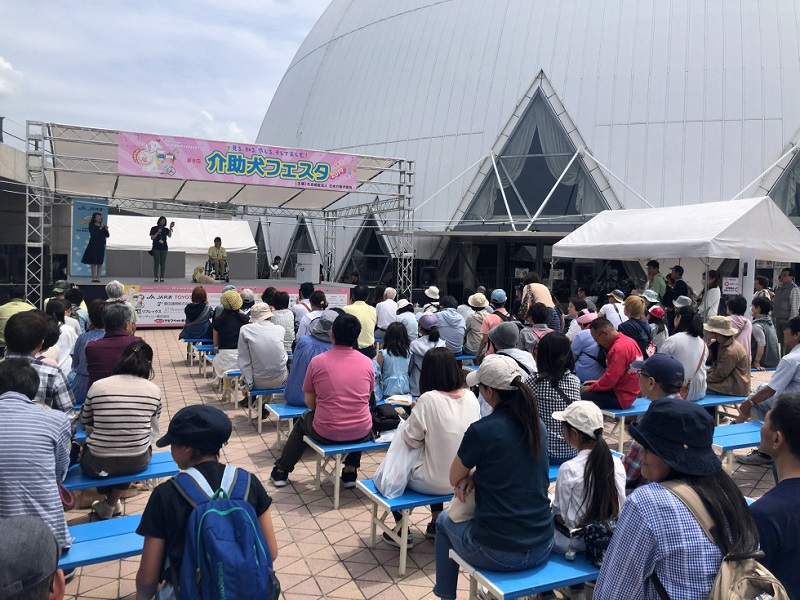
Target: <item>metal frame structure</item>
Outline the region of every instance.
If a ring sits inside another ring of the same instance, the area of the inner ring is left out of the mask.
[[[335,273],[336,240],[335,221],[372,214],[382,215],[385,221],[396,224],[398,240],[395,258],[398,264],[398,291],[410,296],[413,259],[413,161],[397,158],[357,155],[359,178],[357,189],[321,208],[293,208],[285,205],[302,195],[305,190],[300,189],[280,206],[262,206],[236,201],[245,186],[233,183],[217,184],[230,187],[230,194],[224,202],[195,201],[181,194],[189,180],[184,180],[175,193],[162,197],[140,198],[118,193],[121,178],[117,173],[117,131],[28,120],[26,128],[27,143],[26,152],[27,185],[26,198],[26,262],[25,285],[27,296],[35,304],[40,305],[44,297],[46,253],[51,241],[52,212],[54,204],[69,204],[74,196],[107,199],[110,206],[156,213],[163,211],[191,213],[197,215],[227,213],[231,218],[288,217],[302,216],[311,220],[322,220],[325,225],[323,264],[327,280]],[[61,174],[115,178],[110,195],[97,195],[89,190],[64,189],[58,185]],[[66,154],[56,152],[61,142],[87,151]],[[368,202],[356,202],[363,194],[371,198]]]

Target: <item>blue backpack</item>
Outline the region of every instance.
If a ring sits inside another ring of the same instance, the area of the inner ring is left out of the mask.
[[[188,522],[182,566],[179,577],[179,596],[184,600],[232,600],[258,598],[268,599],[279,598],[280,585],[275,575],[269,549],[253,507],[247,500],[250,484],[250,473],[227,465],[219,490],[213,491],[206,480],[198,470],[191,468],[177,475],[173,480],[182,496],[194,507]]]

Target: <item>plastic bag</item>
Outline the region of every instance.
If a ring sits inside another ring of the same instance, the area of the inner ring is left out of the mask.
[[[400,433],[405,423],[403,420],[389,448],[386,456],[379,466],[374,477],[374,483],[379,492],[387,498],[396,498],[404,493],[411,471],[422,451],[422,446],[414,449],[408,447]]]

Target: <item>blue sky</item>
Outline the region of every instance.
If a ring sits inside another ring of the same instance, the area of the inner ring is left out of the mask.
[[[23,137],[25,119],[126,130],[236,141],[254,141],[276,87],[303,40],[327,6],[329,0],[265,0],[214,2],[199,0],[176,2],[81,2],[0,0],[0,20],[3,24],[0,39],[0,116],[8,117],[4,130]]]

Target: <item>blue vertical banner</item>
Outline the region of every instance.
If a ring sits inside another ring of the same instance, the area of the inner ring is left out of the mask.
[[[103,217],[103,223],[107,225],[108,215],[108,200],[103,200],[83,198],[74,198],[72,202],[72,223],[70,265],[70,276],[91,277],[91,271],[90,266],[81,262],[82,258],[90,239],[88,226],[91,221],[93,213],[100,213]],[[105,276],[105,261],[103,265],[102,275]]]

